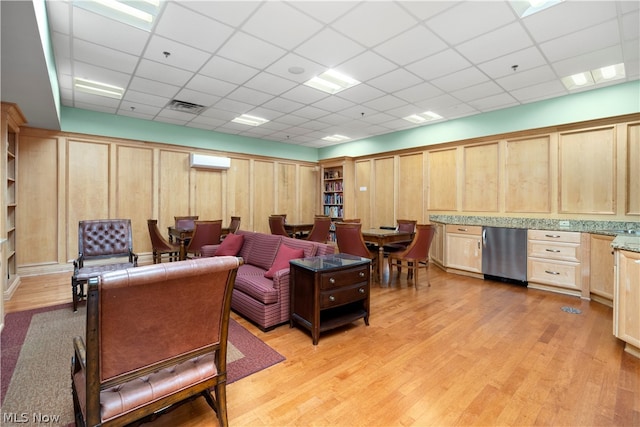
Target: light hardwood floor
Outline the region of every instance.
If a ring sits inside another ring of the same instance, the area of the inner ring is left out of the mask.
[[[361,322],[321,335],[318,345],[314,347],[307,332],[284,325],[265,333],[234,313],[233,317],[254,334],[286,357],[285,361],[234,383],[227,387],[230,426],[400,426],[457,425],[640,426],[640,360],[624,353],[622,343],[612,335],[612,309],[598,303],[518,286],[448,274],[432,266],[429,272],[432,287],[427,287],[424,273],[417,289],[407,286],[406,280],[372,288],[370,327]],[[7,312],[70,301],[69,273],[49,276],[26,277],[14,296],[6,305]],[[216,416],[200,397],[148,425],[165,426],[217,426]],[[562,311],[563,307],[580,309],[580,315]]]

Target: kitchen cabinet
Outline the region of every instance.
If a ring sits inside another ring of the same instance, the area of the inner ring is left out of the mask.
[[[635,356],[640,358],[640,253],[617,249],[615,252],[615,266],[616,270],[614,292],[614,335],[622,340],[626,342],[625,351]]]
[[[482,277],[482,247],[481,242],[482,226],[453,225],[446,225],[446,232],[445,264],[448,271],[452,269],[457,273],[469,275],[475,277]]]
[[[611,307],[613,303],[614,277],[614,251],[611,246],[614,236],[591,234],[589,248],[589,288],[592,299]]]
[[[431,244],[430,251],[430,258],[433,263],[443,268],[445,264],[444,260],[445,244],[445,228],[444,224],[438,223],[431,223],[435,228],[435,233]]]
[[[552,291],[577,296],[583,296],[582,263],[582,240],[581,233],[577,232],[538,230],[529,230],[527,246],[527,273],[528,287]]]

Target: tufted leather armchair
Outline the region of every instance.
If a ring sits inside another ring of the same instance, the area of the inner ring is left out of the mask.
[[[78,257],[74,261],[74,271],[71,281],[73,297],[73,310],[77,312],[77,305],[79,301],[86,297],[84,290],[85,285],[90,278],[98,276],[104,272],[119,270],[137,266],[138,255],[133,252],[131,220],[127,219],[102,219],[100,220],[85,220],[79,222],[78,231]],[[97,263],[84,264],[88,261],[97,261]]]

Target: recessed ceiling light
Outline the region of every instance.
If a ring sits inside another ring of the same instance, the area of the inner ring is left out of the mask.
[[[327,136],[321,139],[323,140],[331,142],[341,142],[352,139],[349,137],[337,134],[331,136]]]
[[[330,94],[335,94],[341,91],[359,84],[360,82],[335,70],[331,69],[303,83],[306,85]]]
[[[560,3],[565,0],[511,0],[510,2],[513,8],[518,14],[522,18],[528,16],[546,9],[552,6],[556,5]]]
[[[427,111],[425,112],[411,115],[403,118],[405,120],[409,121],[413,123],[419,124],[431,121],[442,119],[443,117],[431,111]]]
[[[262,118],[245,114],[242,114],[242,115],[233,119],[232,122],[251,126],[258,126],[268,122],[269,120]]]
[[[124,93],[124,89],[120,87],[99,82],[81,78],[76,77],[74,80],[74,87],[78,90],[87,93],[95,95],[108,97],[116,99],[121,99]]]
[[[620,79],[626,77],[625,68],[623,63],[607,66],[592,70],[564,77],[561,79],[563,83],[568,90],[578,89],[614,80]]]
[[[149,31],[152,27],[155,18],[159,12],[161,0],[122,1],[114,0],[74,0],[74,5],[124,23]]]

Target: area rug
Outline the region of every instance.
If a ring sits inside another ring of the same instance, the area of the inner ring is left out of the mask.
[[[54,421],[55,424],[66,425],[73,422],[73,407],[70,380],[70,365],[73,352],[72,340],[75,335],[84,336],[85,322],[85,308],[81,307],[74,314],[69,303],[61,306],[11,313],[5,316],[5,325],[0,338],[1,366],[0,372],[2,416],[6,420],[14,419],[19,422],[26,417],[30,423],[35,419]],[[228,384],[282,361],[285,358],[256,337],[231,318],[229,329],[229,341],[227,357]]]

